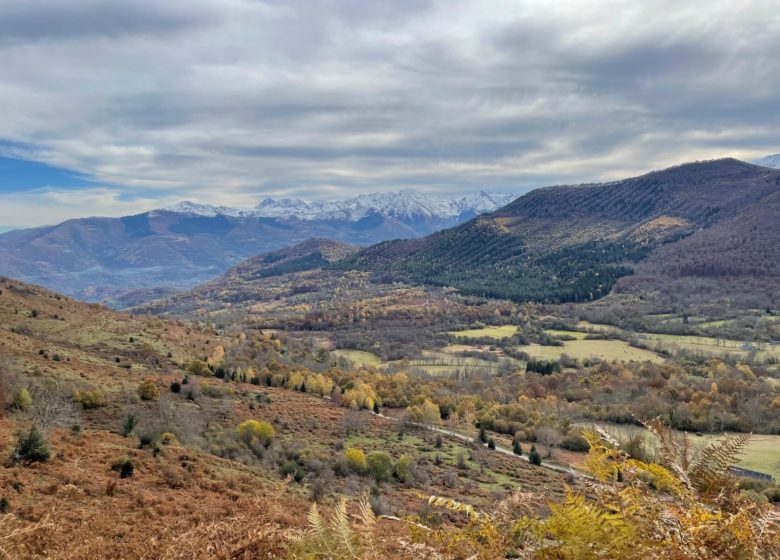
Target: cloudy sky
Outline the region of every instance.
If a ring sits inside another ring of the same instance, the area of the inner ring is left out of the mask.
[[[250,206],[266,195],[331,198],[376,191],[410,188],[427,193],[459,193],[485,189],[521,191],[548,184],[615,179],[686,161],[730,155],[748,160],[780,150],[780,14],[775,1],[747,0],[546,1],[296,0],[265,2],[254,0],[61,0],[0,0],[0,228],[39,225],[77,216],[129,214],[183,200]]]

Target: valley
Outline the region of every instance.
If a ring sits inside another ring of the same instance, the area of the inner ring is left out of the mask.
[[[158,558],[200,558],[219,531],[223,557],[303,557],[324,535],[306,524],[310,503],[337,513],[344,498],[350,505],[340,530],[356,543],[369,534],[382,557],[407,553],[407,546],[441,547],[442,539],[455,539],[458,551],[485,551],[486,541],[504,551],[544,550],[548,541],[530,529],[510,542],[501,540],[517,519],[568,540],[554,526],[592,502],[610,512],[612,491],[635,490],[639,507],[695,503],[705,511],[720,505],[708,495],[697,468],[716,478],[735,511],[775,512],[780,499],[780,460],[776,448],[780,432],[780,329],[776,276],[750,274],[751,296],[739,291],[743,275],[714,271],[717,253],[703,253],[695,270],[673,272],[667,266],[679,243],[710,242],[721,221],[748,217],[776,193],[777,172],[729,160],[680,167],[609,185],[545,188],[459,226],[415,240],[387,241],[367,248],[319,236],[251,257],[184,292],[150,288],[115,299],[127,307],[120,312],[8,278],[0,280],[0,386],[5,417],[0,436],[9,456],[1,479],[11,541],[16,550],[59,550],[74,534],[81,544],[68,551],[67,558],[136,557],[141,543],[154,539],[149,553]],[[684,299],[676,287],[717,284],[705,299]],[[705,204],[685,184],[693,177],[711,189]],[[259,529],[249,537],[223,527],[246,525],[245,510]],[[371,511],[371,528],[363,537],[353,520]],[[472,522],[496,537],[465,539]],[[512,509],[507,522],[489,514],[497,505]],[[155,536],[147,518],[165,522],[166,531]],[[698,485],[695,499],[669,489]],[[94,520],[98,504],[111,515]],[[78,520],[91,518],[89,531]]]

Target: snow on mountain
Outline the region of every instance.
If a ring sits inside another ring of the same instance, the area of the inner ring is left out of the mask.
[[[428,196],[409,190],[403,190],[398,192],[391,192],[364,194],[346,200],[306,202],[300,199],[285,198],[281,199],[265,198],[253,209],[246,209],[207,205],[186,201],[164,209],[166,211],[212,217],[220,215],[242,217],[247,216],[266,217],[286,219],[340,221],[357,221],[373,213],[391,217],[401,220],[428,219],[449,219],[470,214],[479,214],[494,210],[511,202],[517,196],[509,193],[483,191],[461,197],[436,197]]]
[[[753,161],[754,164],[766,167],[775,168],[780,168],[780,154],[775,154],[773,155],[769,155],[759,159]]]
[[[171,212],[201,216],[214,217],[220,215],[240,217],[244,216],[253,215],[253,211],[244,209],[221,206],[216,206],[197,203],[189,201],[183,201],[172,206],[164,208],[161,210]]]

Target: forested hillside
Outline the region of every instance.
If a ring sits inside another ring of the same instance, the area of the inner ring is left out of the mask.
[[[386,242],[366,249],[341,263],[341,267],[374,271],[384,277],[455,287],[466,293],[524,301],[577,302],[593,300],[608,294],[619,278],[631,274],[637,262],[651,263],[640,270],[645,274],[673,273],[691,276],[745,273],[744,265],[760,253],[762,259],[776,263],[780,246],[780,233],[772,224],[777,214],[777,198],[780,191],[780,172],[732,159],[688,164],[608,184],[552,187],[535,190],[499,210],[452,229],[418,240]],[[775,267],[763,268],[759,276],[775,277]],[[692,254],[691,266],[679,265]]]

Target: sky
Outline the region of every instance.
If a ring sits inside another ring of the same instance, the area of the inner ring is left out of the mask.
[[[0,0],[0,229],[35,226],[88,215],[127,215],[185,200],[251,207],[267,196],[292,196],[307,199],[343,198],[366,192],[410,189],[431,194],[460,194],[484,189],[520,192],[543,185],[611,180],[690,161],[728,156],[749,160],[780,151],[780,13],[774,0],[521,1],[473,0],[293,0],[266,2],[255,0],[67,0]]]

